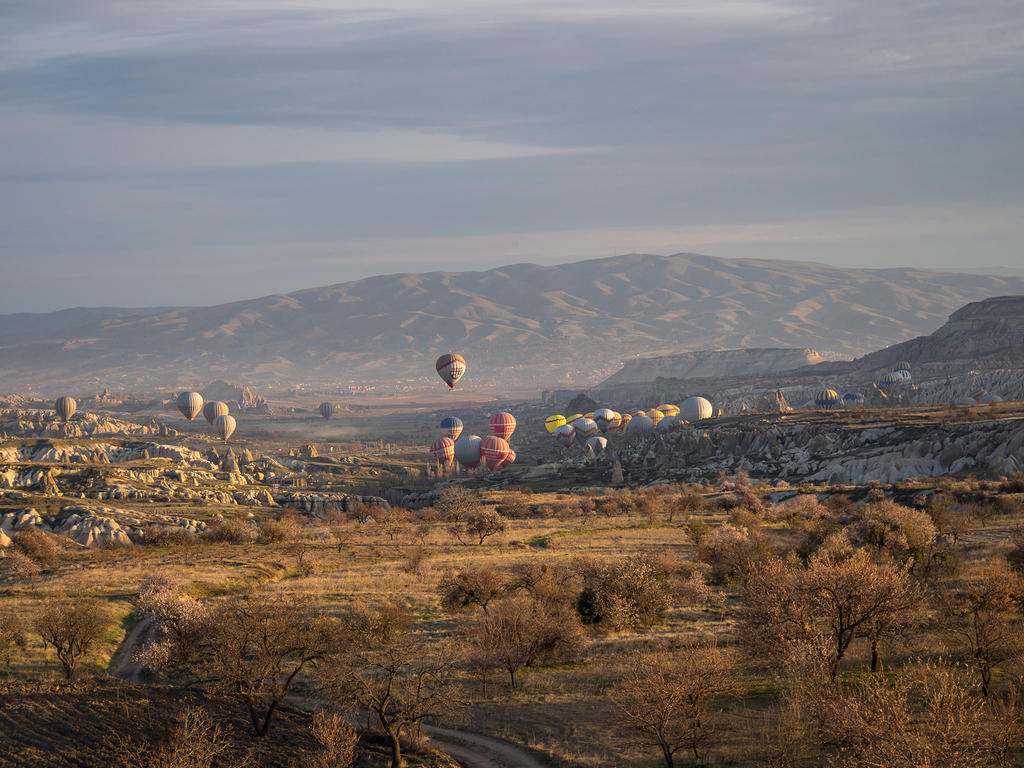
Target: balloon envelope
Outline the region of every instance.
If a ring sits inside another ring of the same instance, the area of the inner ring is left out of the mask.
[[[334,407],[332,403],[324,401],[326,402],[321,403],[318,410],[320,414],[325,420],[329,420],[332,416],[334,411]]]
[[[57,414],[63,421],[67,422],[75,413],[77,409],[77,403],[75,399],[69,396],[62,396],[55,401],[55,410]]]
[[[226,415],[230,412],[227,404],[221,401],[210,401],[203,404],[202,412],[208,423],[212,424],[217,417],[222,415]]]
[[[501,462],[498,467],[499,469],[507,467],[512,465],[515,461],[517,457],[515,451],[510,448],[509,453],[505,460]]]
[[[480,447],[482,456],[489,470],[494,470],[509,456],[510,448],[506,440],[495,435],[489,435],[483,439]]]
[[[815,403],[818,408],[825,409],[832,409],[837,408],[841,400],[837,392],[831,389],[824,389],[816,393],[815,398]]]
[[[513,415],[507,412],[501,412],[492,415],[489,421],[489,430],[495,435],[507,441],[509,437],[513,434],[516,428],[516,421]]]
[[[856,407],[862,405],[866,402],[865,396],[859,392],[848,392],[843,395],[843,403],[848,407]]]
[[[983,404],[999,403],[1003,402],[1003,398],[996,394],[989,393],[984,395],[977,401]]]
[[[630,420],[626,429],[626,434],[628,438],[637,437],[651,433],[655,427],[654,423],[646,414],[635,416]]]
[[[699,396],[694,396],[686,399],[681,405],[680,410],[679,417],[688,422],[698,422],[712,417],[714,409],[710,401],[706,398]]]
[[[576,432],[575,436],[577,441],[584,444],[588,438],[598,434],[599,430],[595,420],[583,417],[574,422],[572,426],[575,428]]]
[[[563,424],[556,428],[553,434],[556,440],[565,447],[571,446],[575,437],[575,428],[570,424]]]
[[[221,440],[226,442],[236,429],[236,421],[234,417],[225,414],[217,417],[213,423],[213,428],[214,432]]]
[[[176,403],[178,409],[186,418],[190,422],[199,414],[203,406],[203,397],[197,392],[183,392],[178,397]]]
[[[453,460],[455,453],[455,442],[451,437],[443,436],[435,440],[430,447],[430,452],[437,462],[441,464],[448,464]]]
[[[615,412],[607,408],[602,408],[595,411],[592,417],[601,432],[606,433],[610,430],[615,419]]]
[[[438,374],[450,389],[454,389],[456,383],[461,379],[465,372],[466,368],[466,361],[460,354],[450,353],[439,357],[436,362],[435,367]]]
[[[680,408],[676,405],[672,404],[663,404],[656,407],[661,412],[667,417],[671,416],[676,415],[680,412]]]
[[[656,430],[660,432],[667,431],[670,427],[678,422],[680,418],[678,414],[673,414],[664,417],[662,420],[655,425]]]
[[[556,414],[547,417],[545,420],[545,427],[549,434],[554,434],[555,430],[560,426],[567,423],[564,415]]]
[[[459,417],[449,416],[441,420],[440,428],[445,431],[452,440],[458,440],[464,428],[463,422]]]
[[[481,445],[482,441],[480,437],[476,435],[463,435],[454,442],[454,455],[459,464],[468,469],[476,468],[479,465],[481,457]]]
[[[600,436],[593,436],[588,438],[585,444],[589,452],[595,455],[603,453],[607,446],[607,438]]]

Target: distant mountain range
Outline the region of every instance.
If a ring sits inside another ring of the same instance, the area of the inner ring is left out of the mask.
[[[1024,277],[968,274],[910,269],[843,269],[822,264],[681,254],[672,256],[632,255],[551,266],[520,264],[480,272],[397,274],[210,307],[142,309],[95,308],[0,316],[0,389],[92,391],[107,386],[173,389],[219,377],[247,384],[377,383],[385,390],[444,386],[434,378],[433,361],[440,352],[460,351],[469,359],[465,389],[501,393],[598,382],[619,368],[624,359],[715,348],[812,347],[825,355],[857,356],[935,330],[957,307],[989,296],[1024,293]]]

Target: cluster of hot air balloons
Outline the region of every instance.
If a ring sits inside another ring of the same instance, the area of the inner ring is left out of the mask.
[[[201,412],[212,428],[215,435],[225,443],[235,431],[237,424],[235,418],[230,415],[228,405],[221,401],[205,401],[199,392],[181,392],[176,401],[176,406],[190,423]]]
[[[442,436],[433,441],[429,451],[437,462],[444,467],[450,466],[453,460],[467,470],[476,469],[482,461],[492,471],[510,466],[516,459],[516,453],[509,445],[508,441],[517,426],[514,416],[506,411],[491,415],[488,426],[491,434],[482,438],[476,435],[463,434],[464,424],[458,417],[446,416],[439,425],[443,432]]]
[[[590,413],[565,416],[560,414],[551,415],[545,419],[545,428],[562,446],[569,447],[578,442],[588,453],[597,455],[606,449],[609,439],[603,435],[623,433],[629,438],[638,437],[652,432],[656,429],[664,430],[678,422],[697,422],[712,417],[714,409],[710,401],[703,397],[695,396],[686,399],[681,406],[667,403],[651,409],[622,414],[608,408],[600,408]]]

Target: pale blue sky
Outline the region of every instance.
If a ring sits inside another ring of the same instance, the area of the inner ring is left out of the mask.
[[[965,267],[1024,264],[1024,7],[1018,0],[604,2],[461,0],[395,0],[385,9],[325,0],[134,2],[130,0],[35,0],[0,3],[0,216],[4,278],[0,285],[0,312],[92,305],[206,304],[396,271],[481,268],[522,260],[549,263],[635,251],[819,260],[842,265]]]

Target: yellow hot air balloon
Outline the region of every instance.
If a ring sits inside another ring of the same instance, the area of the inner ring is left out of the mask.
[[[657,409],[666,417],[678,415],[680,410],[678,406],[673,404],[666,404],[658,405]]]
[[[560,426],[567,423],[566,417],[559,414],[555,414],[546,418],[545,423],[545,428],[549,434],[554,434],[555,430]]]
[[[651,420],[655,426],[664,418],[664,414],[660,410],[653,408],[646,412],[646,414]]]
[[[566,417],[566,422],[571,423],[574,421],[583,417],[583,414],[577,413]]]

